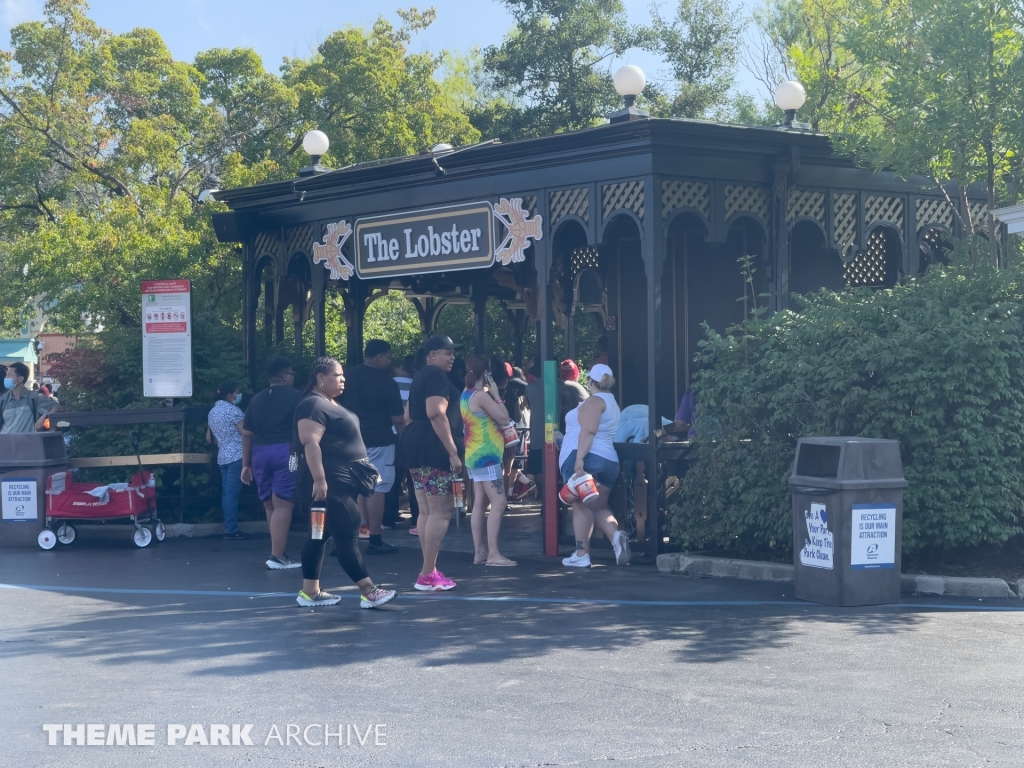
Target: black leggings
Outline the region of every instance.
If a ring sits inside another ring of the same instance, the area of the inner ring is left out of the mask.
[[[330,535],[334,537],[338,560],[343,570],[355,583],[369,577],[363,562],[358,545],[358,532],[360,524],[360,513],[355,501],[350,495],[339,495],[329,493],[326,502],[325,528],[322,540],[309,538],[303,548],[301,557],[303,578],[309,580],[319,580],[322,566],[326,542]]]

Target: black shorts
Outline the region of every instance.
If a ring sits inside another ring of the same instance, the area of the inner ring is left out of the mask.
[[[543,475],[543,468],[544,446],[536,448],[531,448],[527,456],[526,473],[532,475]]]

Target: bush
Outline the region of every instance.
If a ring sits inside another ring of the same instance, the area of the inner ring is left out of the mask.
[[[903,551],[1000,543],[1020,532],[1024,483],[1021,448],[1024,431],[1024,328],[1024,274],[1016,269],[998,271],[984,265],[968,269],[931,267],[925,276],[890,290],[856,289],[837,294],[825,291],[801,298],[801,312],[782,311],[765,321],[753,320],[722,335],[710,332],[698,358],[698,459],[685,478],[671,515],[673,532],[687,548],[713,547],[744,552],[791,549],[791,513],[787,483],[799,436],[851,435],[899,440],[908,486],[904,499]]]

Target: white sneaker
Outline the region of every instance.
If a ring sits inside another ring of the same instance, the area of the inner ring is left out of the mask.
[[[620,530],[614,534],[612,543],[615,555],[617,565],[625,565],[629,564],[631,557],[628,538],[624,532]]]
[[[271,555],[266,562],[267,568],[273,570],[296,569],[301,567],[301,563],[290,559],[287,555],[282,558]]]
[[[591,567],[591,562],[589,553],[586,553],[582,556],[578,556],[575,550],[572,555],[562,560],[563,565],[570,567],[587,568]]]

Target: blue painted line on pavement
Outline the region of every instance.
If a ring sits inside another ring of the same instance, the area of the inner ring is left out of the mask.
[[[690,600],[686,601],[570,598],[515,596],[481,596],[442,594],[415,594],[403,593],[403,597],[422,602],[452,602],[524,603],[528,604],[666,607],[745,607],[780,606],[813,608],[825,608],[830,607],[794,600]],[[0,584],[0,589],[101,594],[267,598],[293,598],[296,592],[253,592],[225,590],[143,589],[46,585]],[[980,604],[900,603],[881,606],[862,606],[858,608],[899,608],[994,612],[1024,612],[1024,606]]]
[[[0,589],[25,590],[89,593],[127,594],[150,595],[183,596],[197,596],[216,597],[220,596],[241,597],[294,597],[296,593],[292,592],[269,593],[265,592],[251,592],[227,590],[193,590],[171,589],[144,589],[93,587],[85,587],[54,585],[28,585],[6,584],[0,583]]]

